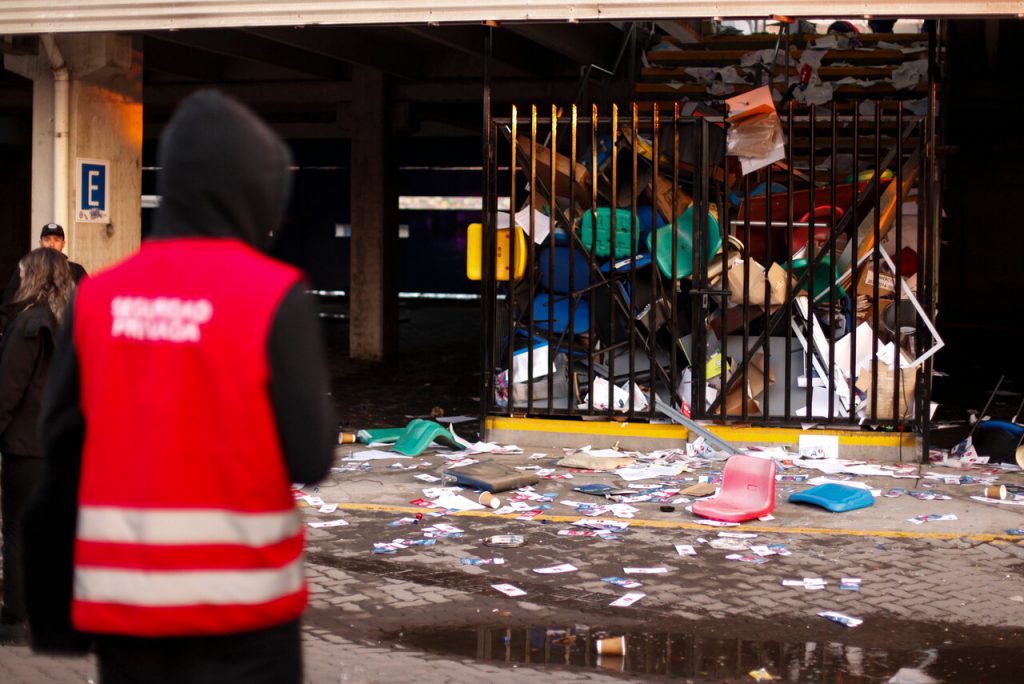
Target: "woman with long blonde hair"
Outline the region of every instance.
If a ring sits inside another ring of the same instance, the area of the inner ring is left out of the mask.
[[[13,302],[9,305],[11,317],[5,328],[0,349],[0,485],[0,509],[3,537],[3,606],[0,612],[0,643],[24,641],[25,637],[25,609],[21,558],[22,541],[18,525],[22,509],[35,487],[42,479],[43,463],[37,428],[43,393],[54,351],[56,336],[74,285],[67,258],[55,249],[37,248],[19,261],[21,283]]]

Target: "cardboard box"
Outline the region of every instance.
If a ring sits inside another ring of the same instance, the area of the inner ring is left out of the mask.
[[[764,267],[754,260],[750,259],[747,300],[750,305],[763,307],[765,303],[764,283],[766,277],[770,288],[769,294],[771,306],[777,306],[785,303],[786,289],[786,280],[793,277],[777,263],[773,263],[766,273]],[[742,305],[744,301],[744,289],[745,265],[741,262],[730,268],[728,275],[728,281],[730,293],[730,301],[735,304]]]
[[[591,174],[583,164],[578,162],[573,167],[569,158],[561,154],[555,154],[556,181],[555,196],[568,199],[570,195],[570,187],[573,187],[573,198],[578,206],[586,208],[591,206],[592,197],[591,188]],[[538,200],[542,194],[541,187],[550,187],[551,179],[552,153],[550,149],[538,143],[536,147],[536,169]],[[526,136],[518,136],[519,170],[529,179],[531,168],[531,139]]]
[[[742,416],[744,403],[746,403],[747,415],[760,415],[762,409],[756,401],[744,395],[744,389],[739,385],[735,385],[728,395],[725,402],[727,415],[732,416]]]
[[[863,404],[867,418],[876,421],[894,420],[894,406],[895,370],[886,363],[877,363],[878,377],[877,389],[878,393],[876,412],[872,415],[872,364],[868,363],[861,372],[856,383],[857,388],[866,395]],[[895,416],[895,420],[911,420],[915,415],[915,393],[918,368],[904,368],[901,373],[900,382],[899,405]]]
[[[681,188],[675,187],[675,206],[673,210],[673,185],[671,176],[659,173],[657,179],[655,190],[655,203],[659,213],[663,217],[670,223],[672,218],[681,216],[692,203],[692,196]]]
[[[895,294],[895,277],[883,269],[877,277],[871,263],[865,265],[857,282],[857,294],[858,298],[857,317],[859,321],[874,321],[874,309],[877,308],[879,317],[892,304]],[[877,279],[879,296],[877,302],[874,301],[874,286]]]

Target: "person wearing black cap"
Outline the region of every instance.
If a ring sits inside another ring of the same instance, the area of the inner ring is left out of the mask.
[[[40,232],[39,246],[54,249],[62,253],[65,243],[65,233],[63,228],[58,224],[50,222],[44,225]],[[11,303],[21,284],[19,269],[16,267],[4,291],[2,303],[5,306]],[[79,264],[69,260],[68,263],[71,270],[75,285],[88,275],[85,269]]]

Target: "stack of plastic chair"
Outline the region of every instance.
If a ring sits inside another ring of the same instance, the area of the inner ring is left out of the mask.
[[[697,501],[692,506],[693,513],[703,517],[726,522],[740,522],[757,518],[771,512],[775,505],[775,483],[776,465],[773,460],[741,454],[730,457],[723,470],[722,482],[718,496]]]
[[[666,278],[681,279],[691,277],[693,270],[693,259],[694,253],[693,240],[696,218],[692,204],[674,223],[662,226],[646,237],[646,246],[650,251],[654,240],[652,236],[656,233],[656,252],[655,259],[659,269]],[[706,257],[708,264],[722,246],[722,238],[718,221],[709,213],[706,219],[705,227],[708,232],[708,247]],[[675,247],[675,269],[673,270],[673,245]],[[673,232],[677,235],[673,244]]]
[[[544,289],[535,295],[532,308],[534,324],[537,329],[560,335],[564,333],[573,334],[586,333],[589,328],[589,306],[586,297],[575,293],[587,290],[590,280],[590,263],[586,254],[571,246],[549,245],[538,253],[538,271],[540,287]],[[570,308],[570,302],[575,297],[575,305]]]

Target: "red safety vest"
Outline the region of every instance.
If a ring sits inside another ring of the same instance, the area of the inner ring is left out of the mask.
[[[268,338],[274,312],[288,290],[301,280],[299,272],[266,257],[239,240],[193,238],[145,242],[139,253],[119,265],[80,284],[75,305],[73,334],[80,371],[81,403],[86,425],[80,486],[72,618],[75,628],[86,632],[143,636],[213,635],[260,629],[296,619],[304,609],[307,594],[302,565],[303,530],[290,489],[268,391]]]

